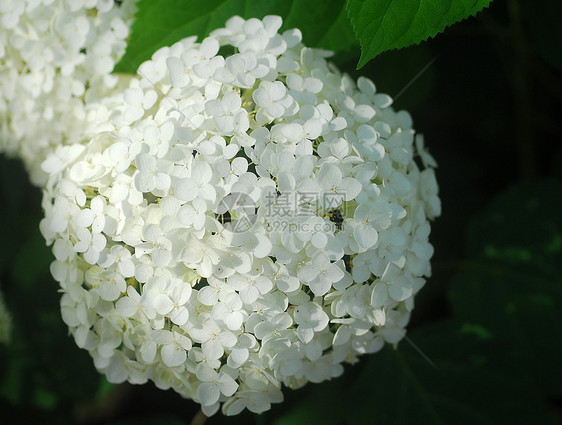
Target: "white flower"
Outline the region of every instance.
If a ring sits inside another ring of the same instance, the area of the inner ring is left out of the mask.
[[[366,205],[360,205],[355,209],[353,221],[355,225],[353,231],[354,239],[362,249],[368,249],[377,243],[378,235],[372,224],[375,219],[375,213]]]
[[[293,324],[293,320],[291,318],[288,314],[283,312],[284,313],[279,313],[272,317],[267,320],[262,321],[255,326],[254,332],[255,336],[263,341],[269,338],[274,338],[282,336],[287,334],[286,330]]]
[[[191,172],[191,176],[180,180],[175,189],[175,194],[181,201],[191,201],[197,198],[206,199],[212,202],[215,200],[216,192],[214,188],[210,183],[213,175],[210,165],[205,162],[199,161],[192,164]]]
[[[192,343],[189,338],[176,331],[171,332],[169,331],[161,330],[159,331],[155,331],[153,339],[156,344],[161,345],[161,354],[162,360],[166,366],[171,367],[179,366],[183,364],[187,357],[186,350],[191,349]]]
[[[297,306],[294,311],[294,315],[295,321],[298,325],[297,330],[297,334],[303,343],[307,343],[311,341],[315,332],[319,332],[323,330],[327,327],[329,320],[328,316],[319,305],[313,302],[308,302],[308,303]]]
[[[196,374],[197,378],[201,381],[197,389],[198,396],[202,405],[207,406],[212,405],[218,401],[221,393],[228,397],[232,395],[238,387],[238,385],[234,379],[226,373],[223,372],[219,373],[204,364],[198,366]]]
[[[211,313],[212,319],[220,323],[224,323],[228,329],[235,331],[241,328],[245,317],[246,316],[242,310],[243,303],[239,295],[233,292],[231,292],[222,297],[220,302],[216,303],[213,307]]]
[[[151,108],[157,100],[157,96],[156,92],[150,90],[144,93],[142,89],[137,87],[136,88],[130,87],[123,94],[123,100],[128,106],[124,113],[124,119],[128,122],[133,122],[138,120],[144,115],[145,111]]]
[[[298,272],[299,279],[307,284],[316,296],[321,296],[327,293],[330,289],[333,283],[337,282],[344,277],[344,272],[335,264],[330,262],[330,260],[326,255],[319,253],[312,259],[311,264],[302,267]]]
[[[209,100],[205,105],[205,109],[208,114],[212,116],[218,131],[223,135],[231,135],[235,132],[244,132],[248,130],[249,126],[249,121],[247,112],[240,107],[242,103],[239,95],[234,92],[229,92],[220,100]]]
[[[295,103],[287,94],[286,87],[279,81],[272,82],[266,81],[262,81],[259,86],[252,95],[256,105],[260,107],[256,118],[261,125],[272,121],[273,119],[282,117],[287,109]]]
[[[160,160],[151,155],[143,153],[138,155],[135,160],[136,166],[139,172],[135,176],[135,188],[141,192],[150,192],[155,189],[160,190],[167,190],[170,186],[169,167],[166,167],[167,163],[166,161]]]
[[[192,227],[196,230],[200,230],[203,229],[206,220],[207,204],[204,199],[198,198],[192,201],[192,204],[185,204],[181,206],[177,213],[177,217],[180,223],[187,227]]]
[[[100,253],[106,245],[106,238],[102,235],[98,233],[91,233],[88,231],[83,231],[78,234],[79,239],[74,246],[76,252],[84,253],[84,258],[87,262],[91,264],[95,264],[98,260]]]
[[[244,275],[234,274],[228,278],[228,282],[229,286],[238,291],[242,300],[246,304],[251,304],[256,301],[261,294],[266,294],[272,289],[273,285],[270,279],[266,276],[254,275]]]
[[[323,203],[324,208],[333,207],[337,207],[344,201],[351,201],[358,195],[361,190],[361,185],[356,179],[348,177],[342,177],[342,172],[336,165],[326,164],[321,167],[318,173],[318,182],[324,193],[331,196],[324,196]]]
[[[408,277],[403,275],[399,267],[390,262],[380,279],[380,282],[376,283],[373,288],[371,298],[371,305],[374,307],[379,307],[384,306],[387,302],[388,297],[395,301],[403,301],[409,298],[413,292],[413,286],[409,280]]]
[[[255,83],[256,79],[264,77],[269,73],[270,69],[263,63],[258,63],[258,60],[256,56],[253,52],[248,52],[244,53],[236,54],[226,58],[226,67],[236,78],[239,86],[245,88],[251,88]]]
[[[147,319],[155,319],[155,311],[150,307],[143,305],[141,296],[131,285],[127,289],[127,296],[121,298],[117,301],[116,306],[117,311],[125,317],[131,317],[137,313],[137,312],[141,312],[145,315]]]
[[[209,319],[197,327],[190,328],[189,333],[195,342],[201,343],[202,352],[208,360],[216,360],[222,357],[225,351],[225,348],[231,348],[236,344],[237,340],[236,336],[229,330],[222,330],[213,320]]]

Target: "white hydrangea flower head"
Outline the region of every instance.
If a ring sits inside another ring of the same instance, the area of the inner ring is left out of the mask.
[[[134,0],[125,0],[117,4],[112,0],[1,0],[0,5],[0,152],[21,158],[29,171],[32,182],[40,186],[47,178],[40,165],[55,146],[80,142],[85,134],[85,128],[92,118],[89,104],[100,100],[127,85],[130,77],[109,75],[124,52],[134,12]]]
[[[404,336],[416,294],[430,274],[429,221],[441,213],[433,161],[415,135],[409,113],[393,111],[391,97],[377,92],[372,81],[362,77],[356,83],[325,60],[331,52],[304,47],[298,29],[279,33],[280,17],[268,16],[262,20],[234,17],[199,44],[193,37],[161,49],[140,66],[138,74],[87,144],[59,147],[42,166],[51,173],[44,199],[45,218],[40,226],[55,255],[51,273],[62,287],[62,315],[79,346],[89,351],[97,367],[112,382],[143,383],[151,379],[159,388],[170,388],[201,403],[204,414],[214,414],[222,404],[223,413],[233,415],[247,409],[260,414],[282,399],[281,387],[297,388],[308,382],[319,382],[341,375],[344,363],[354,363],[361,354],[378,352],[386,342],[396,345]]]

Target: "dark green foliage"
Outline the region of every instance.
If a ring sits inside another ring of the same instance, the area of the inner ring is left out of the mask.
[[[562,232],[561,198],[562,183],[558,181],[542,181],[517,185],[498,198],[479,216],[473,221],[469,229],[469,251],[471,257],[453,282],[450,293],[454,312],[468,323],[480,326],[488,331],[507,348],[521,356],[521,361],[527,371],[534,373],[545,395],[562,397],[562,369],[554,366],[562,356],[562,341],[555,335],[562,335]]]

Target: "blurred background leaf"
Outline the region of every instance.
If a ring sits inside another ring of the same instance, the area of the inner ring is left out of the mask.
[[[522,367],[535,375],[545,396],[562,397],[562,370],[558,365],[562,355],[562,340],[556,336],[562,335],[562,225],[562,183],[558,181],[538,181],[516,185],[493,201],[481,214],[474,219],[469,228],[469,260],[456,277],[450,289],[453,312],[470,323],[484,328],[506,347],[520,355]]]

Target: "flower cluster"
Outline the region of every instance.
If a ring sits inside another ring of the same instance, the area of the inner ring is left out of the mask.
[[[83,139],[86,125],[91,120],[88,116],[88,104],[116,91],[127,84],[128,78],[110,75],[116,62],[124,52],[134,9],[134,0],[126,0],[115,5],[113,0],[2,0],[0,4],[0,151],[23,159],[34,183],[41,184],[47,178],[39,166],[54,146],[79,142]]]
[[[377,92],[372,82],[362,77],[356,83],[325,60],[331,52],[304,47],[299,30],[280,32],[281,18],[269,15],[262,20],[234,17],[199,44],[191,37],[157,51],[139,72],[87,144],[60,147],[42,165],[51,176],[45,189],[44,206],[46,216],[40,226],[56,257],[51,269],[62,290],[61,313],[79,346],[89,351],[97,367],[112,382],[143,383],[151,379],[159,388],[170,388],[202,404],[204,414],[213,414],[220,406],[230,416],[246,409],[260,413],[282,399],[281,386],[296,388],[308,382],[320,382],[342,374],[343,364],[402,340],[417,292],[430,272],[429,220],[441,214],[433,158],[424,150],[422,137],[415,135],[409,113],[393,111],[391,97]]]

